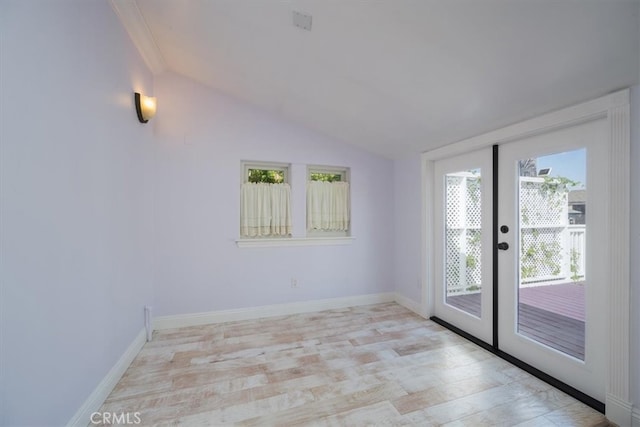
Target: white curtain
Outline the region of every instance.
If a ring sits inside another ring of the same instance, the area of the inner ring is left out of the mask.
[[[347,231],[349,227],[349,184],[346,182],[337,182],[307,181],[307,230],[314,230],[339,231]]]
[[[292,234],[291,218],[290,192],[290,184],[244,183],[241,189],[241,237],[287,236]]]

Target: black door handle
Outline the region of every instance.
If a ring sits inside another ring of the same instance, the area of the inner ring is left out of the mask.
[[[507,250],[509,247],[508,243],[506,242],[499,242],[497,246],[499,250]]]

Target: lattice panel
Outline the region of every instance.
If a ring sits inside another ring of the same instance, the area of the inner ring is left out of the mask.
[[[549,187],[542,178],[521,178],[520,187],[520,217],[521,225],[526,226],[565,226],[567,223],[567,205],[568,192],[566,189],[556,190],[550,190]]]
[[[447,295],[449,295],[461,292],[464,288],[463,275],[461,268],[462,255],[460,242],[461,243],[462,230],[458,229],[446,229],[446,268],[445,275]]]
[[[568,190],[559,182],[552,179],[520,177],[520,184],[520,237],[521,241],[520,250],[521,254],[520,267],[521,283],[528,283],[560,279],[564,279],[568,273],[568,260],[565,246],[567,234],[568,218]]]
[[[563,269],[565,261],[563,251],[564,234],[565,232],[563,228],[525,228],[521,230],[521,259],[520,263],[521,282],[525,283],[530,282],[563,278],[566,273]]]
[[[447,295],[463,293],[476,292],[481,288],[481,230],[481,194],[480,177],[467,172],[446,175],[446,272]]]
[[[481,215],[482,211],[481,200],[481,181],[479,177],[468,177],[466,180],[466,226],[471,227],[481,227]]]
[[[552,280],[564,279],[570,275],[568,241],[568,216],[568,190],[552,180],[536,177],[520,177],[521,261],[521,283],[533,283]],[[446,175],[446,273],[447,295],[478,292],[481,288],[482,282],[481,241],[482,210],[481,195],[481,179],[477,174],[465,172]]]
[[[448,175],[446,177],[446,229],[462,228],[464,225],[464,216],[462,210],[463,193],[462,193],[464,181],[464,178],[460,176]]]
[[[478,290],[469,288],[481,288],[482,280],[481,249],[481,229],[469,229],[466,233],[467,244],[466,247],[466,291]]]

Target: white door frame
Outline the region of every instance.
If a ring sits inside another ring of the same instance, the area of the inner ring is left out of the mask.
[[[630,401],[630,237],[630,135],[629,90],[625,89],[594,100],[553,112],[487,133],[445,146],[422,154],[423,232],[422,274],[423,278],[421,309],[428,316],[433,315],[434,285],[434,234],[433,211],[434,179],[433,164],[437,160],[520,139],[597,118],[606,118],[609,134],[608,144],[610,152],[610,187],[608,204],[611,208],[609,217],[610,243],[609,259],[611,275],[607,315],[609,336],[606,404],[606,415],[609,420],[619,425],[631,425],[632,405]]]

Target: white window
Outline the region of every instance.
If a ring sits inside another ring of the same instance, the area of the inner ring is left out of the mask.
[[[243,162],[242,166],[243,176],[241,191],[240,234],[241,238],[282,237],[290,237],[292,232],[291,209],[291,190],[288,182],[289,166],[285,164],[267,163]]]
[[[348,169],[334,167],[308,166],[307,187],[307,232],[309,236],[347,236],[350,228],[350,191],[348,179]]]

